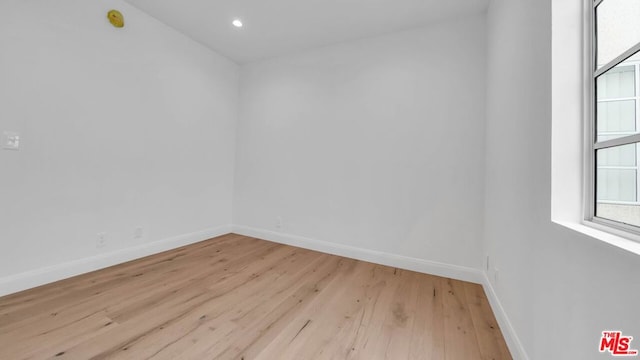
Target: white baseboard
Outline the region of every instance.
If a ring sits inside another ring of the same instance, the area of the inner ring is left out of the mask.
[[[410,270],[479,284],[483,286],[488,299],[512,356],[516,360],[529,360],[529,359],[494,290],[485,273],[479,269],[448,264],[367,249],[276,232],[244,226],[233,225],[232,229],[234,233],[298,247],[370,262]]]
[[[453,265],[411,257],[351,246],[276,232],[244,226],[233,225],[233,232],[238,234],[317,251],[374,263],[455,279],[465,281],[482,284],[483,279],[481,270],[463,266]]]
[[[0,278],[0,296],[13,293],[49,283],[122,263],[233,232],[238,234],[355,259],[440,276],[465,281],[482,284],[492,309],[514,360],[530,360],[523,347],[486,274],[478,269],[443,263],[340,244],[244,226],[227,225],[173,237],[112,252],[33,270]]]
[[[492,309],[512,356],[516,360],[529,360],[524,348],[504,309],[501,304],[493,287],[486,273],[484,271],[482,284],[490,305]]]
[[[117,250],[112,252],[33,270],[0,278],[0,296],[6,295],[67,278],[140,258],[212,238],[218,236],[230,233],[232,228],[231,224],[219,227],[181,235],[128,248]]]

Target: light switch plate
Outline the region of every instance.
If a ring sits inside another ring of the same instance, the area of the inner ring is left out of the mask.
[[[16,132],[10,131],[4,131],[2,135],[2,143],[3,149],[8,150],[19,150],[20,146],[20,134]]]

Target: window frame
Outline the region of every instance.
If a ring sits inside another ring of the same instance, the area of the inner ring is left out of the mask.
[[[628,58],[640,51],[640,41],[635,45],[601,67],[597,68],[596,60],[597,54],[597,35],[596,12],[598,6],[606,0],[584,0],[586,18],[583,65],[585,82],[584,111],[586,122],[584,134],[585,154],[584,169],[584,219],[585,223],[616,235],[640,242],[640,227],[599,217],[596,216],[596,182],[597,176],[596,151],[602,149],[634,143],[640,143],[640,133],[602,141],[597,141],[597,93],[596,80],[601,75],[614,68]],[[637,191],[640,191],[640,171],[636,171]],[[640,68],[636,64],[636,81],[640,78],[637,72]],[[637,158],[636,166],[640,169],[640,158]],[[637,193],[637,203],[640,203],[640,193]],[[636,109],[640,109],[640,104],[636,101]],[[640,84],[636,83],[636,91],[639,89]],[[640,94],[636,93],[635,99],[639,99]],[[636,117],[640,116],[637,112]]]

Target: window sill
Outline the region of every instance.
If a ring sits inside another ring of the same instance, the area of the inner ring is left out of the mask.
[[[590,237],[635,254],[640,256],[640,236],[631,234],[589,221],[583,221],[582,223],[567,221],[553,221],[556,223]]]

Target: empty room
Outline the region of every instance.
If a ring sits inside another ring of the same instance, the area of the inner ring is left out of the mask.
[[[640,357],[640,0],[619,0],[0,0],[0,355],[0,359],[279,359],[590,360]]]

